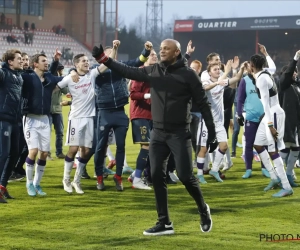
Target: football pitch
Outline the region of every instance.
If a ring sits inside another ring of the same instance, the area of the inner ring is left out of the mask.
[[[107,250],[113,249],[128,250],[164,250],[183,249],[187,250],[210,249],[232,250],[281,249],[300,249],[300,228],[299,224],[300,219],[299,206],[300,191],[296,187],[292,196],[278,199],[270,196],[277,191],[273,190],[266,193],[262,190],[270,181],[261,175],[260,164],[254,162],[252,178],[244,180],[241,178],[245,170],[244,163],[240,157],[242,149],[238,149],[237,158],[233,159],[234,165],[226,174],[226,178],[223,183],[217,183],[211,176],[206,176],[207,184],[201,186],[205,200],[210,205],[213,222],[212,232],[205,234],[199,230],[199,216],[194,202],[181,183],[174,185],[169,185],[169,207],[171,219],[174,224],[175,234],[170,236],[143,236],[143,230],[153,226],[156,222],[157,217],[153,190],[149,191],[132,189],[130,184],[127,180],[128,175],[124,175],[123,181],[124,187],[124,192],[117,192],[111,175],[105,181],[106,191],[101,192],[96,189],[96,179],[82,180],[82,187],[86,194],[82,195],[74,193],[70,195],[64,191],[62,185],[63,167],[64,161],[54,157],[54,161],[47,162],[45,173],[41,183],[43,190],[47,193],[47,197],[28,197],[25,186],[26,181],[14,182],[8,185],[9,193],[17,199],[8,200],[9,204],[1,204],[0,221],[1,230],[0,243],[0,250],[62,250],[67,249],[90,250],[94,249]],[[127,161],[133,169],[140,146],[132,144],[131,128],[129,128],[127,136],[126,151]],[[51,147],[53,156],[55,156],[55,134],[53,129]],[[69,107],[64,107],[64,122],[66,130]],[[93,158],[87,166],[88,173],[93,177]],[[296,173],[300,179],[300,171],[296,168]],[[67,153],[66,146],[63,153]]]

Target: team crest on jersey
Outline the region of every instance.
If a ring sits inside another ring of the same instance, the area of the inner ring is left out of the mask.
[[[83,94],[87,94],[88,90],[87,88],[84,88],[82,91]]]

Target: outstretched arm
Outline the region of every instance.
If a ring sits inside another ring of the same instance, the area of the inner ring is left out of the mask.
[[[130,67],[122,63],[116,61],[111,58],[108,58],[104,53],[102,45],[100,45],[100,47],[95,46],[93,49],[92,54],[94,58],[95,58],[97,62],[102,63],[109,68],[119,74],[126,78],[143,82],[150,82],[150,78],[149,74],[151,73],[154,66],[150,66],[142,68]]]

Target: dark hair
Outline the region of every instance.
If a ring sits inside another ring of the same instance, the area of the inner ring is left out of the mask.
[[[78,63],[80,58],[86,56],[85,54],[78,54],[74,56],[73,60],[73,64],[74,64]]]
[[[38,63],[39,61],[39,57],[46,57],[47,59],[47,56],[46,55],[42,53],[39,53],[34,55],[31,57],[31,60],[30,65],[33,69],[34,67],[34,63]]]
[[[216,64],[209,64],[207,67],[207,72],[210,72],[211,68],[215,66],[219,66],[220,68],[220,64],[218,63],[214,63]]]
[[[207,63],[212,60],[213,57],[218,56],[220,55],[214,52],[212,53],[210,53],[207,57],[206,59]]]
[[[21,53],[21,51],[17,49],[11,49],[9,50],[8,50],[3,54],[2,59],[4,62],[8,63],[9,60],[14,60],[15,58],[15,54],[19,53],[20,55]]]
[[[21,55],[21,57],[23,57],[27,55],[27,56],[29,55],[25,52],[22,52]]]
[[[256,55],[251,56],[250,61],[254,66],[255,68],[259,70],[263,68],[266,63],[266,60],[264,56],[258,54],[254,54]]]

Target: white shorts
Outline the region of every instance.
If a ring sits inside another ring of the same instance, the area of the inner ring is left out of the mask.
[[[50,128],[49,119],[47,115],[37,115],[29,114],[25,116],[23,116],[23,124],[24,136],[29,150],[38,148],[37,149],[44,152],[49,152],[50,150]]]
[[[283,141],[285,126],[285,113],[280,112],[279,114],[273,113],[273,123],[278,133],[277,141],[275,143],[275,141],[268,126],[268,122],[265,116],[262,120],[259,125],[256,135],[254,143],[254,145],[263,146],[268,146],[268,152],[274,152],[277,150],[281,150],[285,149],[284,139]]]
[[[199,122],[197,134],[197,145],[204,146],[206,146],[208,136],[208,132],[207,128],[203,119],[201,118]],[[216,136],[218,141],[218,143],[223,142],[227,142],[227,134],[224,126],[220,125],[215,128],[216,132]]]
[[[107,145],[114,145],[116,143],[115,140],[115,136],[114,131],[111,127],[111,129],[109,133]]]
[[[84,118],[74,118],[68,122],[67,134],[66,143],[65,145],[70,146],[76,146],[83,147],[92,148],[93,143],[94,129],[94,121],[93,117],[88,117]]]

